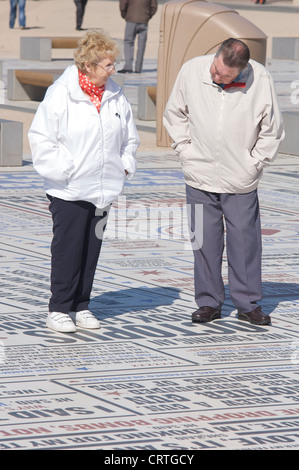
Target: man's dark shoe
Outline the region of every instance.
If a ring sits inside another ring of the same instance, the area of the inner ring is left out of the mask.
[[[216,309],[211,307],[205,306],[207,307],[201,307],[192,314],[192,322],[198,322],[203,323],[213,321],[213,320],[221,318],[221,309]]]
[[[248,321],[252,324],[259,325],[267,325],[271,323],[271,319],[269,315],[265,314],[261,309],[261,307],[257,307],[257,308],[250,312],[246,313],[242,313],[238,312],[238,318],[242,320]]]
[[[133,70],[125,69],[120,69],[122,70],[118,70],[118,73],[133,73]]]

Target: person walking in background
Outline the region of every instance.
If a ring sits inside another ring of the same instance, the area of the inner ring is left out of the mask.
[[[100,328],[100,323],[88,309],[95,272],[102,243],[102,234],[111,204],[116,200],[123,190],[126,178],[131,179],[136,171],[135,155],[140,142],[134,122],[131,106],[123,94],[122,89],[110,77],[115,71],[115,60],[119,53],[116,43],[102,32],[89,30],[82,39],[74,55],[76,64],[67,67],[63,74],[48,88],[44,99],[39,106],[28,133],[34,169],[44,178],[44,188],[50,203],[49,207],[53,221],[53,238],[51,246],[51,293],[47,326],[53,330],[66,333],[76,331],[76,326],[83,328]],[[73,312],[76,324],[68,314]]]
[[[118,71],[121,73],[133,73],[134,48],[135,42],[137,35],[138,41],[137,52],[135,66],[135,73],[140,73],[142,69],[144,54],[147,40],[148,24],[149,21],[157,11],[157,0],[120,0],[119,4],[120,8],[121,16],[126,22],[124,38],[124,48],[125,64],[123,69]]]
[[[25,29],[26,25],[26,19],[25,12],[26,0],[10,0],[10,11],[9,26],[11,29],[14,28],[16,18],[17,14],[17,7],[18,9],[18,13],[19,25],[21,29]]]
[[[186,183],[186,193],[191,239],[194,256],[194,270],[195,298],[198,308],[192,315],[192,322],[207,322],[221,317],[221,308],[224,302],[224,287],[221,270],[224,247],[224,220],[226,228],[226,246],[230,295],[238,311],[238,318],[254,324],[270,324],[270,316],[264,313],[258,303],[262,296],[261,265],[261,227],[257,187],[264,168],[271,163],[277,153],[280,141],[284,138],[283,124],[272,79],[265,67],[251,59],[247,45],[238,39],[229,38],[221,45],[216,54],[193,58],[182,66],[175,83],[164,113],[164,124],[173,142],[172,147],[180,156]]]
[[[83,30],[82,26],[84,14],[85,12],[85,8],[88,0],[74,0],[76,7],[76,30]]]

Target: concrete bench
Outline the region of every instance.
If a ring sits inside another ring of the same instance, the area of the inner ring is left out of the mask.
[[[80,38],[76,37],[20,37],[20,58],[28,60],[51,61],[52,57],[52,49],[74,49],[78,47],[78,42]]]
[[[13,69],[9,69],[7,72],[7,96],[8,100],[19,101],[27,100],[38,101],[42,100],[48,87],[63,73],[64,69]]]
[[[273,37],[272,42],[272,58],[279,59],[295,60],[299,60],[299,38],[293,37]]]
[[[7,166],[22,166],[23,142],[23,123],[15,121],[0,119],[0,167]]]
[[[156,120],[156,86],[152,86],[140,85],[138,88],[138,118],[141,120]]]
[[[52,49],[77,49],[80,37],[20,37],[20,58],[25,60],[50,61],[52,60]],[[123,57],[123,41],[118,39],[114,39],[118,46],[120,51],[119,58],[120,61]]]
[[[7,96],[8,100],[17,101],[29,100],[34,101],[42,101],[43,98],[48,87],[62,74],[65,69],[8,69],[7,74]],[[124,87],[124,76],[115,74],[111,77],[119,86]]]
[[[299,111],[283,111],[282,114],[285,130],[285,138],[280,145],[279,150],[280,153],[288,154],[293,155],[299,155],[299,142],[298,138],[299,120]]]

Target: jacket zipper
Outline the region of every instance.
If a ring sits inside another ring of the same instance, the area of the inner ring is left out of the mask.
[[[223,126],[224,108],[224,104],[225,94],[222,90],[221,94],[220,111],[219,109],[218,126],[216,140],[216,160],[215,165],[214,180],[214,184],[217,188],[218,184],[219,176],[219,171],[222,158],[221,157],[221,144],[223,141]]]

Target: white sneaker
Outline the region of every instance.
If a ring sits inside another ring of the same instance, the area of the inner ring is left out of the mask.
[[[46,324],[48,328],[58,332],[68,333],[75,332],[77,331],[75,325],[69,316],[70,315],[60,312],[50,312],[48,315]]]
[[[89,310],[85,310],[77,312],[76,312],[75,316],[76,320],[76,326],[83,328],[90,329],[96,329],[100,328],[100,323],[93,315]]]

